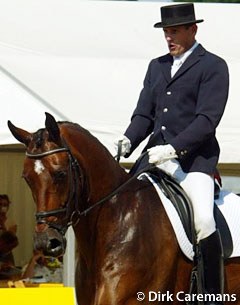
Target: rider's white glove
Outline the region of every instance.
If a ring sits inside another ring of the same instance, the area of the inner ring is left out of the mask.
[[[166,145],[158,145],[151,148],[146,151],[148,151],[149,159],[149,163],[154,163],[157,165],[158,165],[165,162],[166,161],[175,158],[177,158],[177,155],[175,150],[172,145],[168,144]]]
[[[119,152],[119,145],[121,145],[120,148],[120,154],[121,156],[125,156],[126,154],[130,152],[131,144],[130,140],[124,135],[122,135],[118,137],[114,142],[114,146],[117,153]]]

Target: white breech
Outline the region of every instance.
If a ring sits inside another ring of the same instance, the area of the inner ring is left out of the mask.
[[[194,223],[198,242],[212,234],[216,230],[216,226],[213,214],[214,196],[214,182],[213,178],[209,175],[204,173],[196,172],[184,173],[178,161],[174,160],[169,160],[162,164],[158,165],[158,167],[175,178],[180,184],[190,199],[191,200],[194,216]]]

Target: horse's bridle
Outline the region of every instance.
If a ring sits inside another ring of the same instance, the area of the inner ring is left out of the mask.
[[[79,179],[82,180],[82,190],[83,188],[83,177],[82,171],[76,158],[72,154],[70,149],[67,146],[54,149],[41,153],[32,153],[26,152],[26,156],[30,158],[36,159],[58,153],[65,152],[68,154],[69,162],[69,166],[70,180],[68,200],[64,204],[63,208],[46,211],[40,211],[35,214],[36,220],[38,224],[44,223],[60,232],[64,235],[70,225],[75,226],[79,221],[79,217],[85,215],[97,206],[105,202],[110,199],[117,194],[127,185],[133,180],[137,178],[141,173],[146,171],[155,166],[153,165],[149,166],[143,169],[132,176],[126,181],[118,187],[112,192],[91,206],[82,211],[79,210],[78,199],[79,201]],[[46,217],[55,216],[63,213],[67,214],[65,218],[67,221],[65,225],[60,225],[53,222],[46,221]],[[74,216],[78,216],[76,222],[73,222]],[[143,157],[147,152],[145,152],[139,157]]]
[[[44,152],[40,153],[32,153],[26,152],[26,155],[28,158],[37,159],[54,154],[65,152],[68,154],[69,164],[69,193],[67,201],[64,203],[63,208],[56,209],[48,211],[44,211],[36,212],[35,216],[38,224],[46,224],[50,227],[55,229],[60,232],[64,235],[66,232],[69,226],[77,224],[73,223],[73,219],[76,214],[81,212],[78,210],[79,180],[83,180],[83,175],[77,160],[72,154],[68,147],[61,147]],[[49,217],[53,216],[57,216],[64,213],[65,213],[65,224],[60,224],[52,222],[45,220]]]

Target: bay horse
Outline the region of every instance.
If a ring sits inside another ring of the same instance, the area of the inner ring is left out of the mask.
[[[45,254],[54,256],[63,255],[66,245],[64,235],[68,227],[72,225],[76,239],[76,251],[77,261],[75,275],[77,301],[79,305],[128,305],[151,304],[185,304],[187,300],[192,264],[181,252],[172,227],[162,204],[154,188],[148,181],[133,179],[118,163],[106,148],[92,135],[85,129],[75,123],[67,122],[57,122],[53,116],[46,113],[45,128],[32,133],[17,127],[8,121],[9,128],[15,138],[26,146],[26,156],[22,175],[30,187],[37,209],[36,215],[35,248],[43,250]],[[226,293],[236,295],[237,301],[233,303],[240,305],[240,259],[229,259],[226,263]]]

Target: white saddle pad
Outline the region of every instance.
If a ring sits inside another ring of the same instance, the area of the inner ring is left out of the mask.
[[[227,222],[232,236],[233,244],[233,251],[230,257],[240,257],[240,234],[239,230],[240,208],[240,197],[235,194],[225,190],[221,190],[219,195],[219,199],[215,201],[221,211]],[[173,205],[170,201],[163,193],[158,186],[158,185],[148,174],[144,173],[139,176],[140,179],[144,175],[152,183],[156,190],[164,207],[172,225],[180,247],[183,253],[191,260],[193,260],[194,254],[192,245],[188,239],[185,231],[179,216],[176,210]]]

